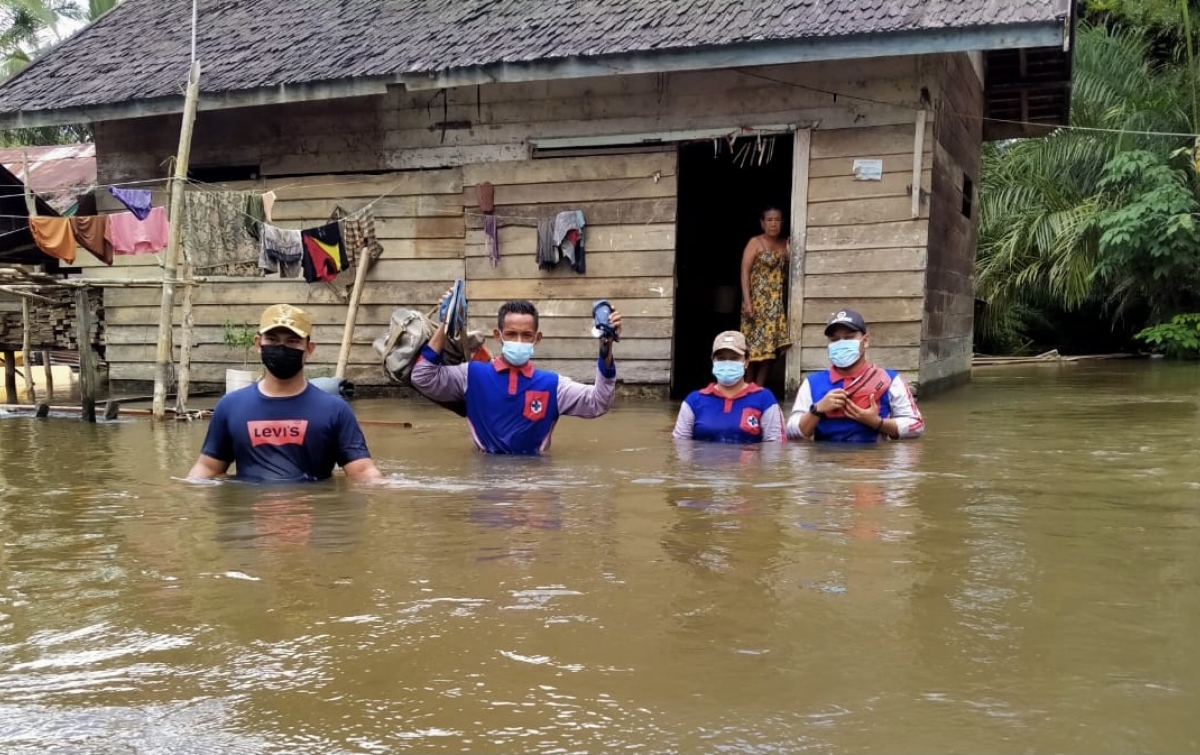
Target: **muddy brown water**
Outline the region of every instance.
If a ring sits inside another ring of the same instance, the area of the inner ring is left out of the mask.
[[[86,426],[67,418],[0,417],[0,753],[161,753],[974,752],[1196,752],[1200,736],[1200,367],[1143,362],[979,372],[970,387],[924,403],[930,434],[921,442],[852,450],[795,444],[779,449],[673,445],[671,404],[626,402],[605,419],[562,421],[547,459],[490,458],[471,452],[463,421],[440,409],[383,399],[355,402],[360,417],[412,421],[413,428],[371,424],[365,434],[389,481],[365,493],[335,481],[298,488],[180,483],[202,441],[204,423],[155,426],[141,419]]]

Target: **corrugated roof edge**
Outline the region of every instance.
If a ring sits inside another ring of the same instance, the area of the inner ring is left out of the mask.
[[[911,54],[929,54],[996,49],[1050,47],[1069,43],[1067,14],[1055,21],[962,29],[958,28],[760,42],[589,57],[547,59],[522,63],[507,63],[429,73],[400,73],[392,77],[356,78],[254,89],[207,92],[201,91],[200,110],[215,110],[382,94],[390,84],[402,83],[407,89],[416,90],[495,83],[676,72],[694,70],[762,66]],[[183,107],[183,96],[133,100],[78,108],[0,113],[0,129],[63,125],[179,113]]]

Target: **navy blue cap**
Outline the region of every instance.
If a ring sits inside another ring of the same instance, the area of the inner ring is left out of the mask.
[[[864,319],[861,314],[855,311],[846,309],[833,313],[827,323],[825,330],[825,334],[827,337],[835,326],[844,326],[863,333],[867,333],[867,327]]]

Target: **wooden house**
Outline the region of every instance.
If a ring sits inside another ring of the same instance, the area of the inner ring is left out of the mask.
[[[276,190],[275,224],[295,228],[323,222],[336,205],[351,211],[372,202],[384,251],[369,277],[347,375],[362,385],[387,384],[371,345],[396,305],[430,309],[454,278],[465,278],[474,326],[491,330],[496,307],[507,298],[531,298],[543,312],[542,365],[590,380],[596,348],[588,333],[592,301],[608,298],[627,316],[627,336],[618,347],[621,379],[685,393],[708,380],[708,345],[716,331],[739,327],[739,257],[765,203],[785,207],[794,254],[787,294],[794,347],[778,366],[777,388],[825,364],[822,324],[838,307],[858,308],[871,324],[875,360],[908,372],[925,392],[966,379],[970,369],[980,153],[982,141],[1040,134],[1068,119],[1072,0],[599,0],[572,3],[466,0],[230,0],[200,4],[194,49],[203,69],[190,176],[197,182]],[[192,39],[189,0],[129,0],[0,87],[0,128],[92,122],[102,185],[164,177],[177,146]],[[317,362],[333,360],[345,315],[345,287],[269,278],[218,278],[196,289],[193,381],[216,381],[239,357],[220,344],[224,321],[253,321],[265,305],[286,300],[312,310],[319,325]],[[156,290],[108,288],[104,297],[111,380],[150,381],[159,301]],[[572,208],[586,215],[587,270],[540,270],[534,258],[537,219]],[[487,252],[476,186],[494,185],[501,257],[494,265]],[[159,258],[121,257],[114,268],[82,267],[82,276],[160,276]]]

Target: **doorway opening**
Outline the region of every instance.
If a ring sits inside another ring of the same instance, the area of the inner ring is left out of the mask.
[[[759,221],[761,210],[769,204],[784,208],[784,236],[790,235],[789,211],[791,204],[793,141],[791,133],[764,137],[763,160],[749,159],[739,151],[747,142],[755,150],[756,138],[740,138],[732,147],[724,140],[680,145],[678,162],[675,297],[671,398],[678,400],[712,382],[711,347],[715,335],[726,330],[740,330],[742,302],[740,276],[742,254],[749,239],[762,233]],[[767,385],[779,399],[784,395],[785,359],[776,359]]]

